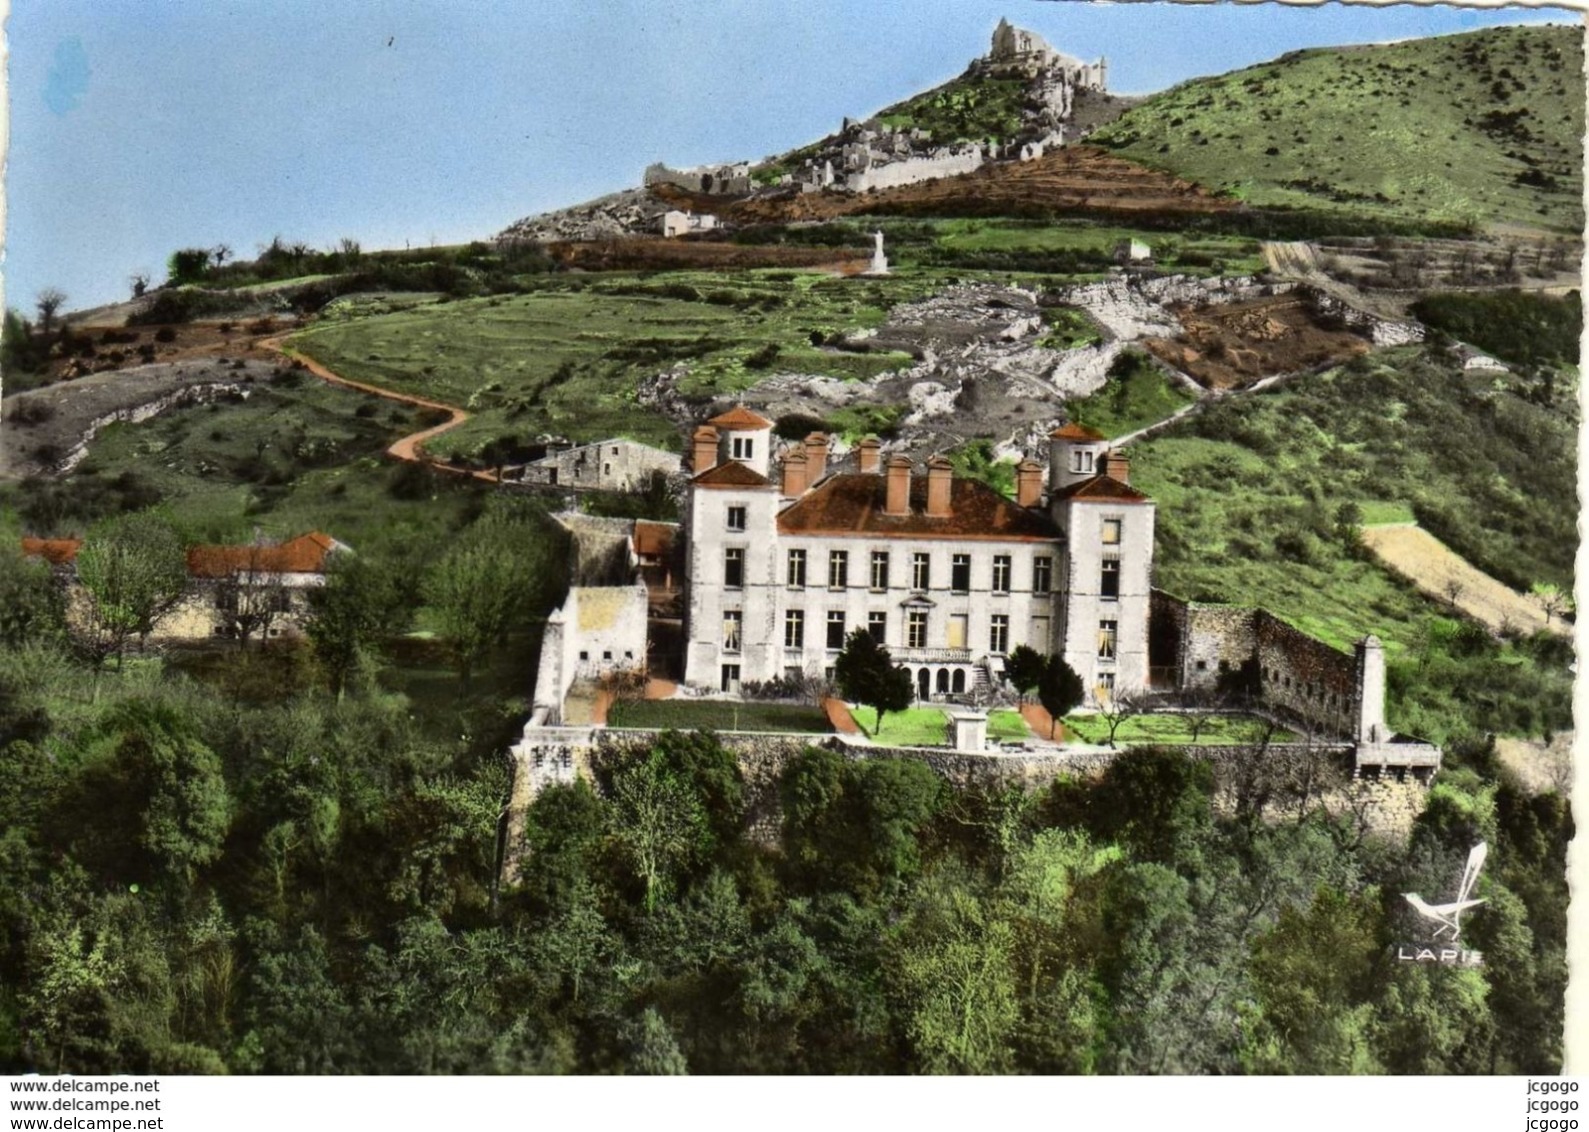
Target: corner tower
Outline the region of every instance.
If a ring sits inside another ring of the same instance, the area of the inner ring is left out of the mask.
[[[770,476],[772,422],[741,405],[711,419],[708,424],[717,431],[719,441],[718,462],[723,463],[734,461],[743,464],[764,478]]]
[[[1095,434],[1069,438],[1056,436],[1055,449],[1067,455],[1063,478],[1070,480],[1049,496],[1053,521],[1065,532],[1064,607],[1057,650],[1082,679],[1089,705],[1142,693],[1149,685],[1148,636],[1155,515],[1154,501],[1129,484],[1129,462],[1122,452],[1108,452],[1091,460],[1097,474],[1082,476],[1070,470],[1075,453],[1087,453],[1106,444]]]

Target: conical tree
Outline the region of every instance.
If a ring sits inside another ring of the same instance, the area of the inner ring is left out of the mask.
[[[841,693],[848,700],[873,708],[876,713],[874,735],[881,732],[883,719],[887,711],[902,711],[910,705],[913,693],[909,671],[893,663],[889,650],[864,629],[856,629],[847,639],[843,650],[835,662],[835,678]]]

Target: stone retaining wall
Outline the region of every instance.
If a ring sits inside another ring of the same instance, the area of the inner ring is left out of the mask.
[[[1214,812],[1227,815],[1243,808],[1255,809],[1268,820],[1280,820],[1322,805],[1331,815],[1350,819],[1360,834],[1404,839],[1423,804],[1427,784],[1412,776],[1359,779],[1354,776],[1354,754],[1351,745],[1291,743],[1260,745],[1206,745],[1186,749],[1187,755],[1211,762],[1215,777]],[[747,836],[761,845],[777,846],[781,828],[780,780],[788,763],[807,747],[822,747],[855,759],[900,758],[922,762],[957,790],[1013,785],[1040,791],[1062,777],[1094,778],[1100,775],[1120,752],[1088,748],[977,755],[946,750],[871,746],[841,735],[762,732],[718,732],[718,739],[736,754],[745,785]],[[514,750],[516,769],[508,826],[510,843],[504,855],[504,876],[511,883],[524,865],[519,847],[525,811],[542,788],[582,778],[595,784],[628,759],[640,757],[662,732],[642,729],[531,727]]]

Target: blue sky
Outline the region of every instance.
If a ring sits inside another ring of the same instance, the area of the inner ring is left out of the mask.
[[[11,115],[4,284],[6,305],[28,308],[41,287],[59,286],[73,309],[126,297],[128,275],[142,269],[162,281],[166,256],[177,246],[228,244],[244,259],[277,234],[323,247],[349,235],[369,249],[486,238],[519,217],[635,184],[644,165],[760,157],[820,137],[847,115],[863,114],[952,77],[983,50],[1000,15],[1040,33],[1071,55],[1109,57],[1112,89],[1141,93],[1263,60],[1302,46],[1380,41],[1575,14],[1400,5],[1390,8],[1081,3],[1073,0],[865,0],[343,0],[19,0],[8,23]]]

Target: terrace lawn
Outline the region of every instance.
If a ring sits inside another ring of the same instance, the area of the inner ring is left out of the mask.
[[[1192,745],[1192,717],[1178,714],[1139,715],[1123,721],[1116,734],[1116,743],[1175,745]],[[1216,716],[1203,724],[1195,741],[1199,744],[1233,744],[1259,742],[1271,726],[1263,720],[1248,716]],[[1063,721],[1070,734],[1085,743],[1102,745],[1108,742],[1108,726],[1101,716],[1072,714]],[[1276,728],[1269,737],[1272,742],[1294,741],[1293,733]]]
[[[825,712],[819,707],[807,705],[724,701],[671,700],[620,701],[613,704],[608,715],[608,726],[625,728],[732,731],[764,731],[802,733],[829,733],[831,729]]]
[[[907,709],[903,711],[885,713],[880,734],[876,729],[876,712],[870,707],[852,706],[851,711],[852,717],[875,742],[905,746],[947,746],[947,718],[941,709],[927,707]]]
[[[1031,734],[1019,712],[1012,710],[999,710],[988,713],[988,738],[1004,742],[1023,742],[1031,738]]]

